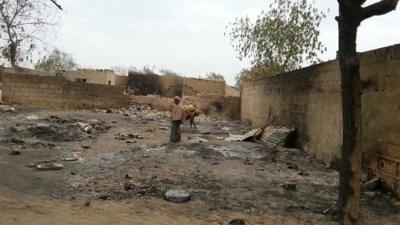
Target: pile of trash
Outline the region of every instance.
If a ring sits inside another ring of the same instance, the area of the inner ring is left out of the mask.
[[[152,109],[149,105],[141,104],[131,104],[129,107],[130,110],[139,111],[141,111],[145,110],[150,111]]]
[[[137,139],[144,139],[143,137],[138,134],[130,133],[126,134],[122,134],[119,133],[115,134],[115,139],[118,140],[122,140]]]
[[[170,116],[170,112],[165,112],[154,110],[148,105],[142,104],[131,104],[128,108],[112,109],[103,109],[105,110],[98,109],[94,109],[91,111],[98,113],[112,113],[121,114],[127,117],[132,117],[153,118],[169,118]]]
[[[86,133],[91,134],[95,132],[100,131],[102,132],[107,130],[111,128],[112,126],[102,121],[100,121],[96,119],[91,119],[86,122],[77,122],[76,125],[80,127],[80,129]]]
[[[294,134],[296,130],[294,127],[290,128],[286,127],[274,126],[269,126],[265,128],[260,128],[254,129],[250,131],[243,135],[235,135],[229,134],[231,135],[224,140],[227,141],[233,142],[244,141],[250,141],[257,142],[265,144],[268,148],[273,149],[279,146],[284,146],[287,142],[290,136]]]
[[[15,108],[7,105],[4,105],[0,104],[0,112],[15,112]]]

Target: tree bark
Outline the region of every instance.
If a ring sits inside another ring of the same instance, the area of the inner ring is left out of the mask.
[[[340,15],[338,19],[339,27],[339,56],[341,76],[343,132],[343,139],[340,174],[339,194],[340,224],[349,225],[359,224],[361,213],[359,204],[360,200],[360,181],[362,170],[362,161],[361,163],[362,153],[361,141],[362,135],[362,122],[361,99],[362,89],[361,84],[359,60],[358,59],[356,49],[357,31],[360,24],[359,20],[355,16],[355,10],[343,5],[340,8]]]
[[[343,132],[343,139],[340,174],[339,195],[339,222],[344,225],[355,225],[360,224],[361,211],[360,208],[360,187],[362,168],[362,88],[360,73],[360,65],[356,50],[357,36],[357,30],[362,21],[373,16],[382,15],[396,9],[399,0],[382,0],[366,7],[361,6],[367,1],[363,0],[338,0],[340,14],[338,18],[339,28],[339,56],[341,76]]]
[[[16,67],[17,65],[17,45],[12,42],[12,43],[9,44],[9,58],[11,65],[11,67]]]

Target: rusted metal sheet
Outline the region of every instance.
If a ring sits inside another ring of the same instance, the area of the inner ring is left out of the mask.
[[[265,128],[263,133],[260,138],[260,141],[265,144],[266,144],[267,147],[272,149],[282,145],[285,144],[288,137],[294,130],[294,129],[283,127],[275,127],[272,126]]]

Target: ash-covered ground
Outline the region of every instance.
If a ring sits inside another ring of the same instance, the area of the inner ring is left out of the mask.
[[[335,224],[332,217],[326,210],[332,207],[337,200],[338,173],[300,150],[280,148],[276,150],[269,149],[259,143],[245,142],[227,142],[223,140],[231,134],[243,134],[250,128],[239,123],[219,120],[200,116],[197,129],[189,129],[187,122],[183,127],[183,142],[178,144],[169,144],[169,114],[146,109],[136,110],[126,110],[58,111],[22,108],[0,112],[0,192],[0,224],[200,224],[227,224],[231,219],[242,218],[249,224]],[[389,195],[378,192],[365,193],[362,199],[366,224],[400,224],[398,201]],[[191,201],[183,204],[175,204],[163,200],[164,194],[169,189],[180,189],[192,193]],[[36,166],[40,164],[51,166],[40,171]],[[287,184],[295,185],[297,190],[290,190]],[[53,170],[52,165],[63,166]]]

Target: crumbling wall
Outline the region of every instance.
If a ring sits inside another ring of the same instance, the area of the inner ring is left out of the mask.
[[[160,94],[161,90],[160,83],[160,76],[147,74],[143,74],[134,72],[130,72],[128,78],[128,85],[130,89],[134,91],[135,95],[149,95],[156,94],[156,95]]]
[[[6,74],[25,75],[29,75],[46,76],[54,76],[56,75],[55,72],[50,72],[46,71],[27,69],[29,68],[14,67],[16,68],[0,68],[0,76],[1,78],[2,74]]]
[[[183,98],[185,104],[191,104],[195,105],[201,112],[207,115],[217,117],[224,119],[235,120],[240,120],[240,98],[238,97],[211,96],[187,96]]]
[[[190,96],[188,97],[184,97],[182,104],[192,104],[196,105],[199,111],[207,115],[223,119],[236,120],[240,120],[240,98],[229,97],[207,96]],[[132,96],[131,101],[132,103],[149,105],[153,108],[157,110],[164,111],[171,111],[173,104],[172,98],[163,97],[159,96]]]
[[[73,82],[67,82],[63,87],[63,108],[76,108],[80,109],[91,108],[116,108],[127,107],[129,104],[129,97],[124,94],[124,88],[122,87],[111,86],[95,84],[88,84]]]
[[[244,83],[242,88],[241,115],[242,121],[249,122],[254,126],[259,127],[270,124],[275,125],[291,126],[294,125],[298,130],[297,145],[309,153],[327,162],[335,162],[339,157],[339,150],[341,146],[341,111],[340,88],[338,66],[335,61],[331,61],[292,72],[283,74],[265,79]]]
[[[129,73],[129,87],[134,90],[136,95],[159,95],[165,97],[181,96],[183,95],[187,96],[202,95],[214,95],[225,96],[225,82],[221,81],[214,81],[191,78],[186,78],[178,76],[162,76],[151,74],[145,74],[134,72]]]
[[[128,76],[123,76],[115,75],[115,86],[118,86],[126,88],[128,87]]]
[[[395,190],[400,197],[400,88],[400,44],[394,47],[381,49],[363,54],[361,58],[362,63],[361,70],[364,88],[363,95],[363,115],[364,153],[363,157],[364,161],[364,165],[368,170],[369,174],[374,174],[383,178],[386,184],[391,190]]]
[[[84,69],[80,70],[57,71],[57,76],[61,76],[66,78],[67,80],[93,84],[111,85],[115,85],[115,74],[110,70],[97,70]]]
[[[232,87],[228,85],[226,85],[225,90],[225,96],[236,97],[240,97],[240,90],[234,87]]]
[[[224,81],[217,81],[200,79],[192,78],[185,78],[184,81],[185,87],[185,91],[184,95],[187,96],[192,96],[197,94],[201,95],[216,96],[224,96],[225,94],[225,87],[226,85]],[[190,94],[190,90],[191,91],[195,92],[192,94]]]
[[[54,76],[16,75],[14,74],[4,74],[3,91],[3,101],[7,104],[16,104],[28,106],[52,108],[71,108],[76,109],[95,108],[125,107],[129,105],[129,97],[124,94],[124,88],[120,87],[73,82],[69,81],[62,77]]]
[[[268,123],[287,126],[294,125],[298,128],[298,145],[311,154],[328,163],[335,163],[339,159],[342,141],[342,123],[339,67],[335,60],[273,77],[245,83],[242,89],[242,105],[241,109],[243,121],[251,122],[255,126],[261,126]],[[361,74],[364,88],[362,100],[363,108],[363,156],[364,167],[371,173],[382,177],[389,188],[400,193],[400,88],[400,45],[397,45],[375,50],[360,54],[361,68]]]
[[[184,91],[184,83],[182,78],[177,76],[159,76],[159,88],[160,86],[159,93],[160,95],[166,97],[182,96]]]

